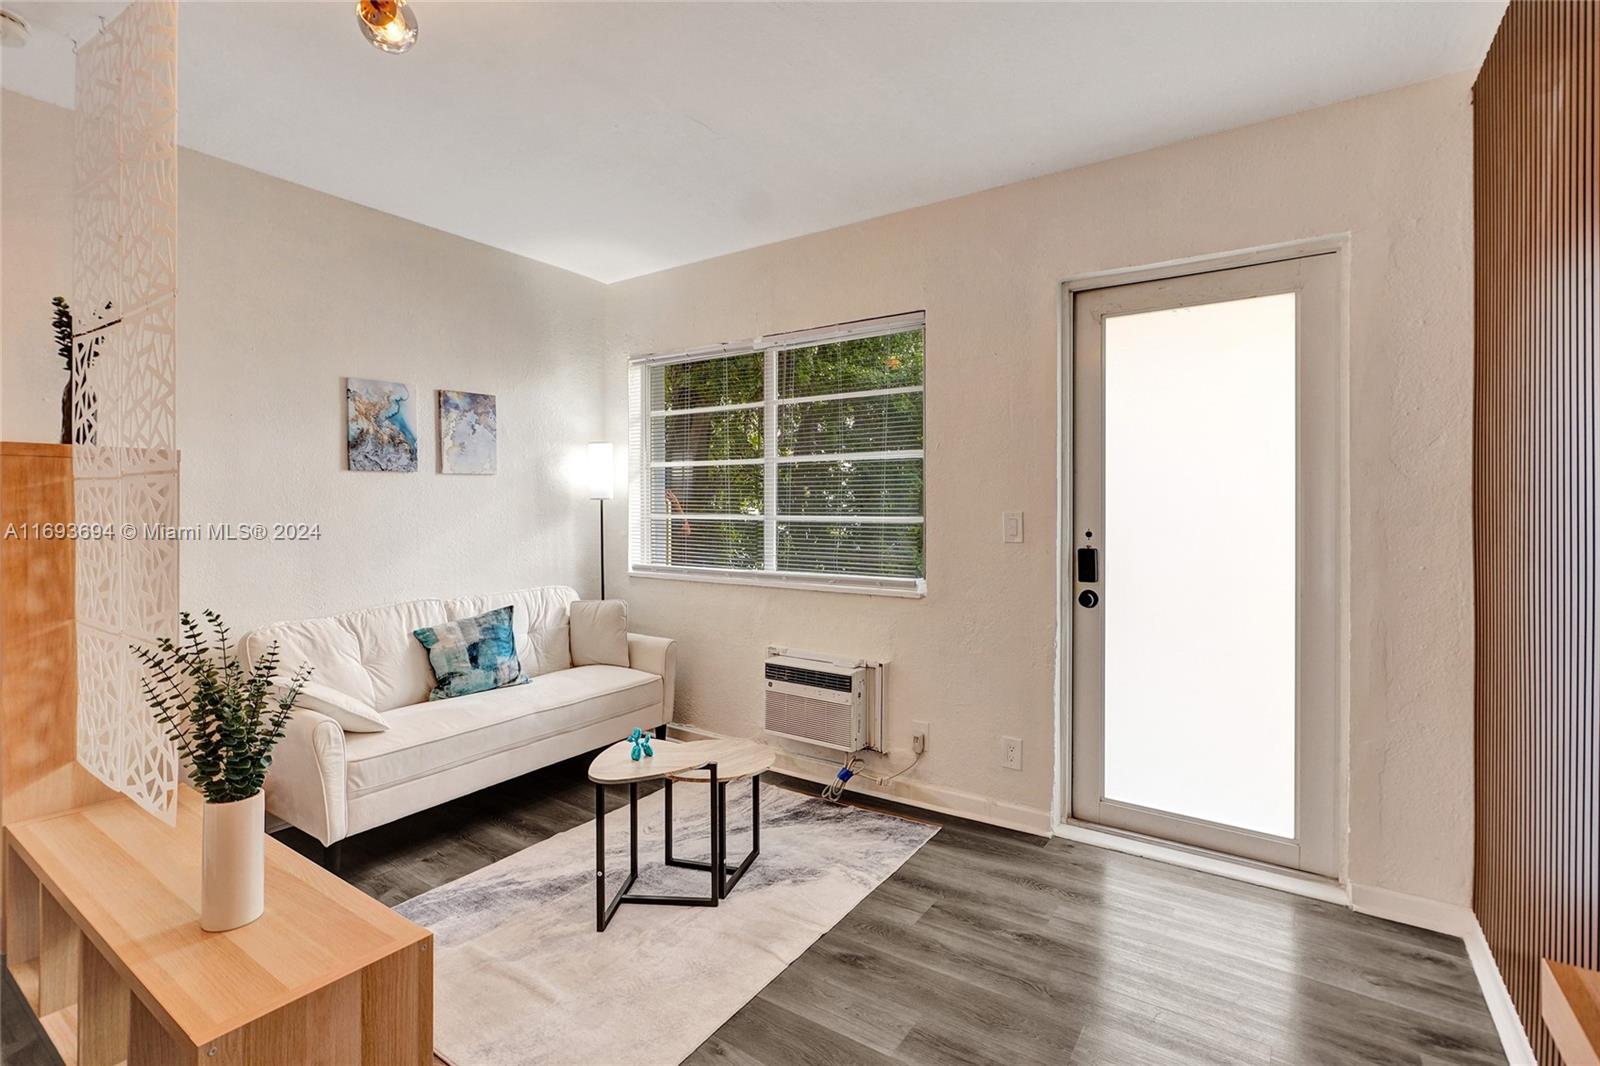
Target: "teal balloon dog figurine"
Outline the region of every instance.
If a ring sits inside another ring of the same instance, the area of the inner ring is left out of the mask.
[[[650,734],[638,728],[634,728],[631,733],[629,739],[632,743],[631,756],[632,761],[638,761],[643,757],[653,757]]]

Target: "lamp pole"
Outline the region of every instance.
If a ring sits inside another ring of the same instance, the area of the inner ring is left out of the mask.
[[[590,497],[599,502],[599,547],[600,599],[605,599],[604,520],[604,502],[614,497],[614,446],[609,442],[591,442],[588,446],[588,458],[590,489]]]

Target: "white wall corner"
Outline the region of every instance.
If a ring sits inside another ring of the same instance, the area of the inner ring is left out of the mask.
[[[1349,886],[1350,903],[1354,911],[1462,938],[1478,928],[1476,918],[1468,906],[1440,901],[1383,888],[1351,882]]]
[[[1528,1037],[1499,970],[1477,917],[1469,907],[1432,900],[1383,888],[1352,883],[1349,887],[1352,908],[1358,912],[1462,938],[1510,1066],[1538,1066]]]

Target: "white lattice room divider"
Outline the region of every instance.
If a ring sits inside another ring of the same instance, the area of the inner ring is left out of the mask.
[[[174,744],[152,718],[139,693],[140,668],[129,647],[175,635],[178,609],[178,543],[159,534],[178,523],[178,459],[175,422],[176,41],[177,7],[171,0],[134,2],[77,53],[76,84],[74,247],[74,437],[75,521],[115,532],[113,537],[82,536],[77,543],[78,760],[99,779],[169,821],[175,816],[178,759]]]

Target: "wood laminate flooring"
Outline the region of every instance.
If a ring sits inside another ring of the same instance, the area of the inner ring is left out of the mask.
[[[807,1064],[970,1063],[1132,1066],[1185,1063],[1297,1066],[1373,1063],[1419,1066],[1505,1062],[1461,940],[1353,913],[1342,907],[1058,839],[1040,839],[951,818],[898,809],[942,825],[938,835],[707,1040],[688,1061],[695,1066],[803,1066]],[[591,819],[593,791],[584,774],[586,755],[350,839],[344,845],[342,876],[391,906]],[[17,1066],[54,1063],[7,980],[0,1046]],[[314,857],[321,849],[297,830],[284,830],[279,839]],[[626,789],[610,789],[613,807],[625,802]],[[771,778],[814,793],[816,785]]]

